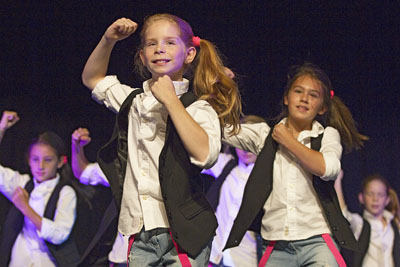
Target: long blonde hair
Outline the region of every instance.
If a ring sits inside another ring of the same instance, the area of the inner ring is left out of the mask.
[[[241,98],[236,82],[226,74],[223,62],[215,46],[210,42],[201,38],[199,49],[193,64],[185,66],[184,74],[189,75],[194,72],[193,83],[193,88],[194,92],[200,99],[208,101],[217,113],[219,118],[221,127],[232,126],[232,133],[237,133],[240,128],[240,117],[242,113]],[[139,48],[135,56],[135,69],[143,78],[149,78],[150,74],[145,67],[140,59],[139,55],[144,46],[145,36],[146,31],[151,24],[157,21],[164,20],[174,23],[177,27],[179,31],[181,40],[185,43],[186,47],[195,47],[193,40],[194,35],[191,26],[184,20],[176,16],[169,14],[156,14],[145,18],[140,34],[141,40]]]

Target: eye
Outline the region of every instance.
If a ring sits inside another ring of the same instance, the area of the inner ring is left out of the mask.
[[[148,47],[154,46],[155,44],[155,42],[147,42],[145,45]]]
[[[167,45],[175,45],[175,41],[171,40],[169,40],[168,42],[167,40]]]

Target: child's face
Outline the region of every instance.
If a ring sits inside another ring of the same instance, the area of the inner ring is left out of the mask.
[[[325,113],[326,109],[323,99],[323,90],[319,83],[314,79],[308,75],[304,75],[297,78],[293,83],[289,90],[288,94],[284,99],[284,104],[288,106],[288,117],[292,120],[301,122],[302,124],[306,123],[310,126],[317,114],[322,115]]]
[[[359,200],[365,207],[365,209],[375,216],[381,216],[385,208],[388,204],[390,200],[387,194],[387,190],[386,185],[379,180],[373,180],[369,182],[365,189],[359,196]]]
[[[235,150],[238,157],[240,161],[241,161],[245,164],[248,165],[255,162],[256,160],[256,155],[253,154],[253,153],[241,150],[241,149],[236,148]]]
[[[164,75],[168,75],[173,81],[182,80],[185,64],[189,64],[193,61],[196,51],[194,47],[187,48],[180,37],[178,28],[175,24],[165,20],[160,20],[152,23],[148,28],[145,33],[144,48],[140,51],[140,55],[142,62],[147,68],[152,75],[152,78],[155,79]]]
[[[63,163],[62,158],[58,158],[56,153],[54,149],[50,146],[46,144],[36,144],[32,146],[29,157],[29,164],[32,174],[35,178],[38,183],[55,178],[57,171],[57,169],[62,167]]]

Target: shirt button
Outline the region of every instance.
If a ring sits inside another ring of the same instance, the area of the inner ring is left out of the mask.
[[[147,200],[148,197],[146,196],[142,196],[143,201],[144,200]]]

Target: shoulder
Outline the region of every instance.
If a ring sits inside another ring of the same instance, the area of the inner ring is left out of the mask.
[[[323,131],[323,140],[336,140],[340,142],[340,135],[337,129],[336,129],[332,127],[328,126]]]

